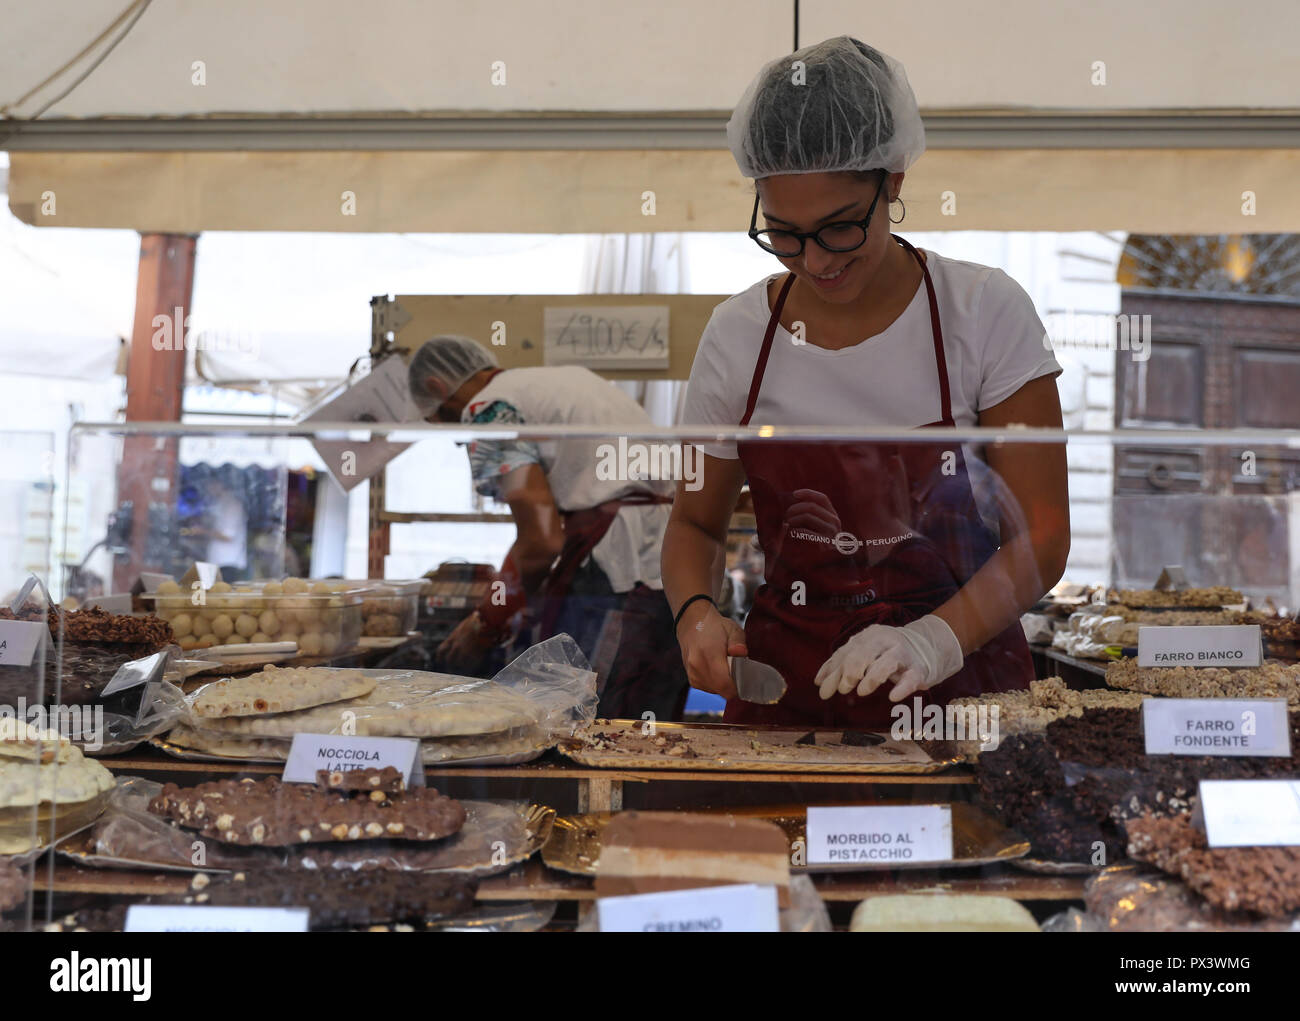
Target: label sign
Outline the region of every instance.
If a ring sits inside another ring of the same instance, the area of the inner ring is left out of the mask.
[[[547,365],[580,365],[592,368],[663,369],[669,368],[669,308],[665,306],[634,305],[628,306],[549,307],[544,310],[543,362]]]
[[[779,932],[779,916],[776,887],[768,885],[738,884],[724,886],[646,894],[599,898],[597,903],[601,932]]]
[[[273,908],[251,907],[136,905],[128,907],[124,932],[168,933],[173,932],[307,932],[309,911],[305,908]]]
[[[45,621],[16,621],[0,620],[0,666],[30,666],[38,648],[49,632]]]
[[[115,594],[98,597],[86,600],[83,608],[98,608],[110,613],[128,615],[132,614],[132,595],[128,594]]]
[[[1199,788],[1199,805],[1204,821],[1209,847],[1271,846],[1300,846],[1300,780],[1241,780],[1237,781],[1201,781]]]
[[[1261,665],[1263,651],[1260,625],[1239,625],[1235,626],[1143,626],[1139,628],[1139,646],[1138,663],[1140,667],[1252,667]]]
[[[808,864],[877,864],[949,861],[953,859],[953,839],[951,807],[947,805],[901,805],[897,806],[843,807],[807,807]]]
[[[1146,753],[1152,755],[1272,756],[1290,757],[1292,751],[1286,699],[1197,699],[1143,699],[1142,708]]]
[[[425,786],[425,779],[418,739],[350,736],[299,733],[294,736],[282,776],[284,782],[315,783],[317,770],[344,771],[362,768],[382,768],[391,766],[402,772],[407,787]]]

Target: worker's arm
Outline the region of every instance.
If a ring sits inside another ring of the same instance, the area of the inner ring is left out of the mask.
[[[701,463],[700,488],[691,491],[680,481],[663,542],[661,569],[665,592],[674,615],[689,598],[698,593],[707,593],[711,599],[692,602],[678,623],[677,636],[690,683],[694,687],[730,698],[737,697],[727,664],[727,656],[747,656],[743,632],[733,620],[723,617],[712,604],[719,587],[719,566],[724,562],[726,532],[746,475],[739,459],[721,459],[696,451]]]
[[[535,463],[509,473],[501,484],[502,496],[510,508],[516,525],[516,538],[507,555],[502,571],[503,581],[508,569],[513,575],[513,583],[521,586],[526,593],[533,593],[538,590],[563,546],[564,538],[562,518],[542,468]]]
[[[1000,547],[953,596],[933,612],[901,627],[874,624],[850,637],[822,666],[815,679],[823,699],[853,691],[864,697],[890,680],[889,698],[895,702],[939,683],[961,669],[964,659],[1014,623],[1062,576],[1069,550],[1070,534],[1066,459],[1064,443],[996,443],[987,451],[987,463],[992,472],[1000,522]],[[979,426],[1061,428],[1062,422],[1055,380],[1047,375],[1023,385],[1013,396],[980,413]]]
[[[459,625],[438,649],[444,663],[454,666],[469,666],[481,652],[502,639],[508,621],[526,605],[527,597],[539,590],[563,544],[562,519],[541,466],[533,462],[512,470],[500,479],[499,494],[510,508],[516,525],[516,538],[507,552],[501,568],[479,607]]]

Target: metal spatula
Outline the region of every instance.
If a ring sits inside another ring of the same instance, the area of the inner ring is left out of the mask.
[[[770,666],[745,657],[731,657],[729,661],[731,675],[741,699],[755,704],[774,704],[782,698],[787,689],[787,685],[779,671]]]

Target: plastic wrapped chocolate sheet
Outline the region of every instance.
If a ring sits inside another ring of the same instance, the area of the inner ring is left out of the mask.
[[[296,733],[352,733],[364,736],[414,737],[431,742],[426,761],[448,761],[483,757],[536,753],[592,720],[597,702],[596,677],[570,636],[559,635],[528,650],[488,680],[417,671],[359,671],[377,682],[368,693],[297,711],[188,719],[183,739],[197,750],[240,757],[240,741],[289,741]],[[278,745],[258,747],[263,756],[278,751]]]

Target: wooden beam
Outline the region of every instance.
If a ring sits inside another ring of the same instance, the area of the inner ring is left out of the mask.
[[[128,362],[126,420],[130,422],[158,421],[179,422],[181,415],[187,353],[185,346],[186,323],[191,305],[197,237],[192,235],[142,234],[141,239],[134,322]],[[177,439],[145,436],[126,436],[118,472],[118,506],[129,501],[133,508],[130,556],[118,559],[114,569],[114,591],[125,591],[142,570],[158,570],[167,566],[164,557],[173,528],[176,500]]]

